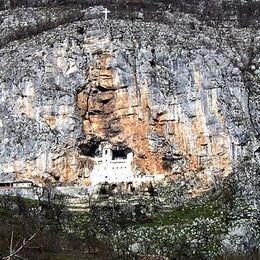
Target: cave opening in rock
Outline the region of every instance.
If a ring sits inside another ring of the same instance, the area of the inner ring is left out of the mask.
[[[129,152],[128,150],[124,149],[120,149],[122,148],[116,150],[112,150],[112,160],[125,160],[127,159],[127,155]]]
[[[99,151],[99,147],[101,140],[97,139],[98,138],[94,138],[92,139],[86,143],[83,143],[79,145],[79,148],[82,155],[92,157],[100,156]]]

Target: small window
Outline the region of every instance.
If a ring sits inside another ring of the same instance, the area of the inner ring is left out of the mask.
[[[105,154],[109,153],[107,152],[109,151],[105,150]]]

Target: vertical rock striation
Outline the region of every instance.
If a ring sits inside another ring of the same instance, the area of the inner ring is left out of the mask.
[[[0,172],[5,173],[15,173],[18,179],[28,178],[42,184],[47,182],[60,181],[66,183],[89,184],[89,174],[94,166],[93,157],[99,143],[108,140],[112,145],[126,147],[134,152],[133,169],[137,172],[163,177],[167,181],[177,180],[179,177],[196,180],[196,185],[191,188],[189,192],[193,196],[217,186],[220,180],[230,175],[240,158],[248,154],[248,150],[258,150],[257,130],[260,126],[255,118],[259,107],[258,100],[252,89],[259,85],[259,57],[256,51],[247,49],[246,37],[253,37],[255,46],[259,43],[259,32],[252,33],[245,29],[229,31],[206,26],[191,16],[178,13],[173,14],[165,12],[168,23],[162,24],[152,22],[112,20],[105,23],[99,20],[82,21],[58,27],[47,32],[43,32],[33,38],[10,43],[1,49],[0,99],[0,126],[1,142]],[[235,43],[240,42],[240,50]]]

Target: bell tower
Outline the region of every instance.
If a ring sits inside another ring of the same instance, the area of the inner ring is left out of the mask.
[[[109,146],[105,146],[103,149],[102,154],[103,161],[107,162],[111,161],[112,157],[112,152]]]

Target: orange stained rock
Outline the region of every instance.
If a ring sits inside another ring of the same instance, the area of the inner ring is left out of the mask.
[[[109,65],[111,57],[107,52],[100,57],[98,62],[89,72],[89,77],[92,79],[87,87],[91,87],[92,82],[98,82],[107,91],[95,93],[90,99],[92,103],[89,108],[98,112],[94,115],[89,115],[83,126],[85,134],[94,134],[106,139],[115,144],[119,142],[123,142],[134,151],[134,167],[139,170],[150,174],[162,173],[166,175],[170,174],[169,169],[164,168],[162,157],[162,150],[153,151],[149,137],[152,132],[161,137],[174,142],[186,161],[184,172],[195,172],[199,174],[205,188],[211,185],[212,178],[203,174],[207,167],[223,170],[223,174],[227,174],[230,169],[230,161],[229,141],[228,134],[224,132],[222,136],[214,136],[210,138],[209,130],[207,127],[204,109],[200,100],[197,101],[196,108],[196,117],[192,119],[188,118],[180,106],[176,108],[174,115],[175,120],[166,120],[168,111],[166,110],[163,114],[159,114],[155,111],[150,102],[150,93],[145,83],[140,86],[131,86],[127,89],[115,89],[116,85],[112,70]],[[201,95],[201,86],[202,76],[200,72],[195,72],[195,83],[198,95]],[[113,126],[121,129],[114,135],[108,137],[107,133],[110,122],[113,122]],[[79,94],[78,100],[80,100],[80,108],[87,108],[84,99],[86,98],[83,94]],[[214,105],[213,110],[218,113],[217,105]],[[213,99],[216,100],[216,93],[213,93]],[[157,114],[156,118],[151,117]]]
[[[114,108],[117,113],[119,110],[126,109],[128,110],[130,105],[129,102],[129,93],[127,91],[120,89],[114,92],[115,108]]]
[[[98,77],[99,85],[106,88],[113,88],[113,75],[112,70],[109,65],[110,59],[111,59],[111,55],[109,54],[103,54],[99,62],[100,68],[97,68],[99,72]]]
[[[44,116],[44,119],[47,124],[48,124],[51,129],[54,129],[56,126],[56,122],[57,118],[54,116]]]
[[[65,156],[54,161],[50,170],[51,171],[58,173],[61,177],[61,181],[64,182],[72,182],[77,180],[78,178],[78,170],[77,168],[78,162],[74,154],[70,155],[69,153],[69,155],[65,155]]]
[[[100,78],[104,79],[108,78],[106,79],[112,79],[112,70],[109,68],[108,68],[104,67],[106,68],[101,68],[100,71],[100,75],[99,73],[100,77]]]
[[[138,169],[147,173],[157,173],[164,172],[162,159],[159,151],[155,152],[151,151],[151,146],[150,146],[148,137],[152,131],[158,131],[158,129],[161,134],[162,132],[161,126],[157,128],[150,125],[149,123],[151,115],[149,105],[149,101],[145,92],[141,92],[141,102],[139,110],[142,116],[141,120],[138,115],[138,110],[134,114],[123,117],[120,118],[120,123],[122,127],[121,139],[125,139],[129,147],[133,150],[135,154],[134,159],[134,164]],[[122,93],[119,92],[119,97],[115,97],[116,100],[121,100],[121,102],[115,106],[122,107],[125,103],[124,108],[126,104],[131,106],[131,102],[129,102],[129,97],[131,96],[128,92]],[[132,107],[129,107],[129,110],[136,110]],[[114,111],[117,113],[118,109]]]
[[[104,121],[102,117],[98,116],[90,116],[89,119],[85,120],[83,123],[83,129],[86,134],[96,134],[96,135],[101,137],[105,137],[105,132]]]
[[[148,138],[149,134],[153,131],[157,131],[161,134],[163,134],[163,126],[158,124],[156,127],[149,126],[149,122],[151,117],[148,96],[146,90],[143,90],[140,97],[136,97],[135,93],[130,93],[126,90],[120,89],[108,93],[110,94],[103,93],[99,93],[90,100],[98,107],[100,107],[100,101],[103,101],[101,97],[109,99],[108,103],[103,106],[103,111],[94,116],[89,116],[88,120],[84,121],[84,130],[86,134],[93,133],[104,138],[106,137],[106,130],[112,120],[117,119],[120,127],[120,131],[117,136],[109,138],[112,143],[122,142],[126,142],[129,147],[135,152],[135,166],[142,171],[151,173],[163,171],[161,156],[156,152],[152,152],[151,149]],[[102,86],[111,89],[114,87],[113,76],[112,70],[109,68],[108,64],[110,60],[110,56],[106,54],[99,62],[100,69],[100,73],[98,73],[98,68],[92,68],[92,71],[95,71],[95,75],[100,75],[98,80],[100,84],[102,79]],[[133,107],[133,103],[138,103],[139,107]],[[135,100],[129,100],[130,97]],[[107,81],[107,79],[111,79],[111,81]]]
[[[228,174],[230,171],[231,160],[229,148],[229,141],[228,134],[224,132],[224,136],[212,136],[210,139],[207,127],[204,113],[201,107],[201,103],[198,103],[196,111],[198,115],[192,119],[191,123],[185,121],[185,125],[183,122],[173,122],[173,129],[174,139],[180,149],[183,153],[186,158],[188,163],[186,169],[198,172],[202,171],[206,166],[201,164],[200,156],[206,156],[208,161],[210,165],[216,169],[224,169],[224,175]]]
[[[113,99],[114,95],[113,91],[105,91],[107,92],[102,92],[97,94],[97,102],[107,102],[112,99]]]
[[[103,112],[103,104],[100,102],[98,102],[98,97],[96,94],[95,96],[91,96],[89,99],[88,104],[88,112]]]
[[[84,91],[83,91],[79,93],[77,97],[77,104],[78,108],[83,109],[85,109],[85,111],[88,107],[88,94]]]

